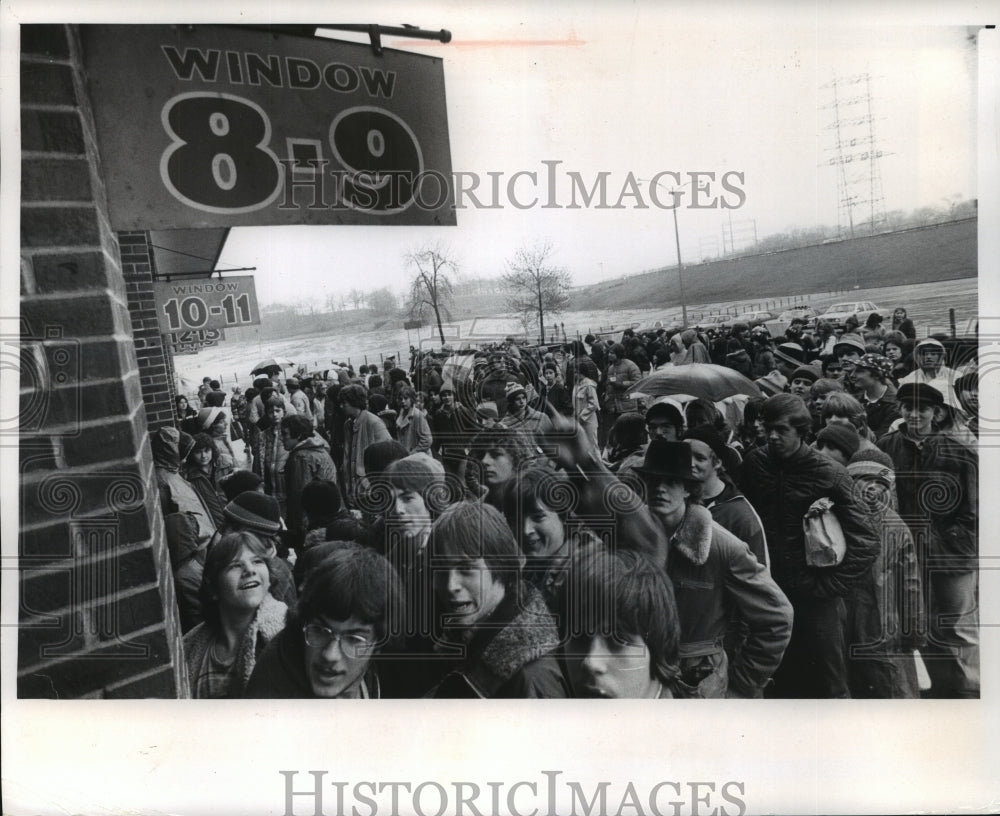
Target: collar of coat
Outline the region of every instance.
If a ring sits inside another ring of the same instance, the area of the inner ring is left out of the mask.
[[[239,644],[234,669],[234,679],[238,682],[240,691],[246,687],[255,665],[259,637],[265,644],[279,634],[284,628],[288,608],[285,603],[277,600],[268,593],[259,607],[255,616]],[[184,646],[189,665],[199,665],[206,651],[211,647],[214,640],[214,631],[202,622],[184,637]]]
[[[695,565],[701,565],[706,562],[711,548],[713,520],[710,511],[700,505],[690,504],[687,509],[683,520],[671,539],[671,547],[681,554]]]
[[[479,630],[468,645],[469,655],[459,672],[480,697],[490,698],[524,666],[554,650],[560,642],[554,619],[539,590],[522,581],[518,588],[508,594],[493,615]]]

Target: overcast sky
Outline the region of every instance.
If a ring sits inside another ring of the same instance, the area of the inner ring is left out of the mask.
[[[607,170],[608,204],[616,203],[630,175],[645,180],[661,171],[716,173],[708,199],[739,200],[717,182],[727,172],[743,173],[728,180],[746,195],[740,208],[679,209],[682,258],[690,262],[721,249],[723,227],[732,218],[738,244],[756,225],[757,235],[839,221],[835,169],[827,164],[833,144],[830,80],[870,72],[875,136],[886,156],[879,163],[886,211],[938,205],[975,196],[975,47],[964,25],[929,25],[916,15],[908,25],[841,15],[809,9],[735,14],[692,12],[663,4],[555,3],[493,7],[489,13],[464,4],[426,5],[425,11],[408,2],[398,10],[380,8],[378,20],[453,31],[452,44],[406,42],[405,48],[443,57],[453,170],[474,173],[503,172],[504,185],[520,169],[546,176],[544,161],[558,161],[557,203],[569,203],[568,171],[576,171],[589,184]],[[634,189],[620,209],[543,209],[540,204],[520,211],[503,196],[502,209],[461,209],[457,227],[270,227],[233,230],[219,265],[256,266],[259,300],[266,303],[359,286],[405,288],[404,254],[430,241],[444,244],[469,276],[496,276],[518,245],[551,239],[555,258],[581,284],[676,262],[672,215],[660,207],[639,208]],[[531,201],[533,184],[523,177],[515,190],[521,202]],[[370,21],[340,9],[341,21]],[[865,106],[853,106],[845,115],[864,115]],[[650,205],[646,185],[638,193]]]

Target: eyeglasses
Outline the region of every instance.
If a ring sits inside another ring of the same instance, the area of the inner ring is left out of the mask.
[[[311,647],[321,649],[327,649],[331,643],[336,642],[345,656],[349,658],[357,658],[369,655],[373,643],[363,635],[355,634],[338,634],[321,625],[313,623],[305,625],[302,629],[306,644]]]

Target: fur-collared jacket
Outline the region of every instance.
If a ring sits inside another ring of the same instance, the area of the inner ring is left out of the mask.
[[[569,690],[554,651],[560,642],[555,620],[538,590],[522,581],[517,589],[508,592],[491,617],[479,625],[471,641],[464,645],[465,655],[460,664],[446,675],[440,683],[428,696],[439,698],[564,698],[569,696]],[[452,644],[455,650],[460,649],[461,644]]]
[[[254,669],[257,657],[269,642],[283,630],[288,609],[287,605],[267,594],[240,642],[235,660],[229,693],[229,697],[241,697]],[[191,686],[192,697],[196,694],[196,682],[200,668],[207,653],[215,641],[216,635],[215,629],[203,621],[183,637],[184,650]]]
[[[680,656],[682,660],[707,656],[722,656],[724,639],[735,613],[745,624],[745,639],[729,670],[729,688],[734,696],[755,697],[777,668],[791,636],[793,612],[790,602],[746,544],[715,522],[707,508],[691,504],[681,524],[670,539],[666,567],[674,587],[681,630]],[[725,661],[715,661],[720,675],[725,675]],[[726,693],[723,676],[720,691]]]

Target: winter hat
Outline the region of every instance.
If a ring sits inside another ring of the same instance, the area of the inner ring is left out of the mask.
[[[220,415],[224,414],[222,408],[216,407],[201,408],[197,415],[197,422],[201,430],[208,430],[216,421]]]
[[[929,384],[908,382],[901,385],[897,392],[897,403],[933,406],[944,405],[945,399],[941,391]]]
[[[773,396],[783,393],[788,380],[779,371],[773,370],[766,375],[753,381],[766,396]]]
[[[891,488],[895,482],[895,474],[892,459],[885,453],[878,448],[866,449],[859,449],[850,459],[847,468],[849,474],[854,480],[863,477],[877,478]]]
[[[825,426],[817,435],[817,444],[838,449],[849,460],[858,452],[860,445],[860,437],[854,427],[838,422]]]
[[[240,494],[226,505],[224,512],[225,517],[238,524],[251,530],[271,534],[279,532],[282,528],[279,503],[275,498],[258,492],[248,491]]]
[[[654,438],[648,445],[642,466],[634,469],[643,477],[652,477],[666,479],[688,480],[692,479],[691,468],[691,451],[690,446],[683,442],[672,442]]]
[[[515,382],[508,382],[505,387],[505,398],[509,400],[515,395],[519,393],[526,393],[525,387],[518,382],[514,381]]]
[[[953,387],[956,392],[977,389],[979,384],[978,375],[978,370],[973,367],[968,370],[961,376],[954,380]]]
[[[677,403],[672,400],[665,399],[661,399],[648,408],[645,415],[646,420],[661,418],[665,419],[679,431],[683,428],[684,423],[682,410]]]
[[[686,431],[683,437],[683,441],[696,440],[706,444],[720,461],[727,472],[732,473],[739,467],[741,460],[737,451],[727,445],[719,433],[708,426],[703,426]]]
[[[492,401],[485,401],[480,403],[476,407],[476,412],[480,419],[497,420],[499,419],[498,409],[496,403]]]
[[[790,381],[794,381],[796,379],[806,379],[813,383],[820,379],[820,375],[812,365],[802,365],[795,370],[790,377]]]
[[[775,356],[780,360],[790,365],[797,366],[804,364],[805,360],[805,353],[800,343],[786,342],[778,345],[774,352]]]
[[[254,472],[246,470],[234,470],[231,475],[221,480],[220,484],[227,501],[231,501],[239,495],[245,492],[259,492],[260,486],[263,482],[262,478]]]
[[[880,379],[884,381],[891,377],[893,369],[893,363],[886,357],[880,354],[867,353],[860,358],[855,364],[855,368],[869,370],[875,373]]]
[[[366,448],[363,455],[363,462],[366,474],[372,475],[383,472],[392,462],[406,457],[409,453],[403,444],[395,440],[387,440],[373,443]]]
[[[843,335],[838,339],[833,348],[833,352],[836,356],[847,350],[853,350],[864,356],[866,352],[866,347],[863,339],[856,335],[848,333]],[[848,347],[847,349],[840,349],[844,346]],[[837,352],[839,348],[842,352]]]

